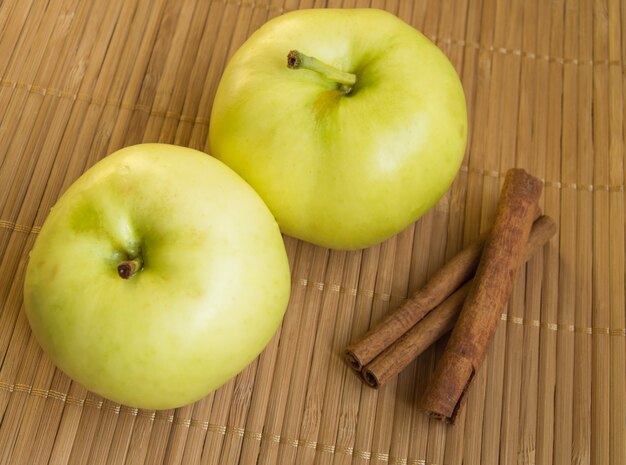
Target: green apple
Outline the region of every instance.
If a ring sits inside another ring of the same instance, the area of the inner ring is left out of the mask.
[[[122,149],[97,163],[74,183],[52,209],[33,247],[26,275],[24,295],[26,313],[36,339],[53,362],[69,376],[97,394],[129,406],[153,409],[175,408],[200,399],[238,373],[260,353],[278,327],[289,299],[290,273],[285,248],[276,221],[254,190],[222,162],[195,150],[163,144],[143,144]]]
[[[464,93],[458,75],[444,54],[423,35],[390,13],[373,9],[315,9],[290,12],[268,22],[252,35],[234,55],[224,71],[214,100],[209,135],[212,154],[230,166],[252,185],[265,201],[285,233],[323,246],[342,249],[363,248],[386,239],[409,225],[435,204],[448,189],[459,169],[466,145],[467,117]]]

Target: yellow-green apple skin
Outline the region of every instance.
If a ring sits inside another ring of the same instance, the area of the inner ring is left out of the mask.
[[[263,350],[280,323],[289,300],[290,274],[284,243],[274,218],[254,190],[222,162],[195,150],[163,144],[142,144],[121,149],[93,166],[68,189],[50,212],[32,249],[26,275],[24,295],[26,313],[36,339],[53,362],[69,376],[97,394],[129,406],[152,409],[174,408],[196,401],[232,378]],[[120,263],[140,257],[144,265],[125,280],[117,270]]]
[[[358,249],[380,242],[408,226],[435,204],[449,188],[460,167],[466,146],[467,116],[464,93],[457,73],[445,55],[423,35],[390,13],[373,9],[314,9],[291,12],[270,21],[257,30],[234,55],[224,71],[214,100],[209,133],[211,153],[229,165],[253,186],[270,208],[284,233],[323,246],[340,249]],[[357,81],[349,93],[345,94],[337,83],[310,69],[291,69],[287,67],[287,54],[296,50],[343,71],[355,74]]]

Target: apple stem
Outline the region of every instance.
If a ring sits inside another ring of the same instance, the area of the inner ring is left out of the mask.
[[[128,279],[134,275],[138,271],[142,269],[143,263],[141,257],[134,258],[136,259],[122,261],[118,266],[117,269],[119,276],[124,279]]]
[[[307,69],[317,72],[327,79],[340,84],[343,93],[348,94],[356,82],[357,78],[355,74],[342,71],[335,67],[325,63],[314,57],[308,56],[296,50],[293,50],[288,53],[287,66],[291,69]]]

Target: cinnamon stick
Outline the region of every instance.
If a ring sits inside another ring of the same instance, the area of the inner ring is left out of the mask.
[[[461,407],[473,377],[480,367],[495,333],[500,315],[509,298],[517,270],[521,264],[542,189],[542,182],[520,169],[512,169],[507,173],[497,208],[493,226],[486,240],[476,274],[443,355],[422,400],[421,407],[428,415],[453,422]]]
[[[364,367],[401,337],[430,311],[441,303],[465,283],[474,276],[487,234],[483,234],[478,241],[466,247],[434,274],[422,288],[417,291],[396,310],[389,314],[377,325],[356,342],[346,347],[345,358],[350,367],[357,372],[361,371]],[[537,208],[534,218],[539,216],[541,211]]]
[[[378,388],[397,375],[413,360],[443,335],[452,329],[469,290],[469,283],[466,283],[443,302],[436,307],[393,344],[386,349],[370,363],[363,367],[361,374],[365,383],[374,388]]]
[[[484,243],[485,237],[481,237],[477,242],[472,244],[460,252],[438,271],[432,277],[426,284],[399,307],[385,318],[361,339],[347,347],[345,355],[346,360],[353,369],[358,372],[397,340],[434,308],[439,305],[448,297],[474,275]]]
[[[430,312],[407,332],[375,358],[362,369],[363,380],[372,387],[378,388],[397,375],[410,363],[441,337],[453,328],[463,305],[472,281],[470,280]],[[556,224],[549,216],[542,216],[534,222],[524,253],[524,261],[528,261],[556,232]]]

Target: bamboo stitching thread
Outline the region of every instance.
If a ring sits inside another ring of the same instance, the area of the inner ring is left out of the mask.
[[[564,183],[557,181],[552,181],[541,179],[545,186],[549,188],[562,189],[568,189],[591,192],[598,191],[604,191],[614,193],[619,193],[624,192],[624,185],[607,185],[603,184],[595,185],[591,185],[571,183]],[[5,229],[17,232],[29,234],[38,234],[41,230],[41,226],[30,226],[23,225],[7,220],[0,220],[0,229]],[[484,170],[476,168],[470,168],[466,166],[462,166],[459,171],[466,175],[471,174],[501,179],[505,178],[503,172],[498,171]]]
[[[137,104],[112,99],[96,100],[90,95],[79,93],[74,93],[59,89],[46,87],[38,84],[15,81],[4,78],[0,80],[0,87],[22,90],[43,96],[50,96],[82,102],[104,107],[116,107],[122,109],[141,112],[151,116],[208,126],[209,122],[209,117],[197,117],[164,110],[154,109],[147,105]],[[520,50],[492,45],[486,45],[475,42],[469,42],[462,39],[455,39],[447,37],[442,38],[432,35],[428,37],[433,43],[456,46],[464,48],[468,47],[481,51],[518,56],[522,58],[540,60],[561,65],[592,66],[618,66],[626,68],[619,60],[581,60],[574,58],[553,57]],[[242,6],[250,6],[255,8],[254,4],[243,4],[239,2],[230,2],[226,1],[225,4],[236,4]],[[292,11],[281,9],[281,12]]]
[[[618,328],[614,329],[606,327],[583,327],[545,322],[538,320],[529,320],[519,317],[509,319],[506,313],[501,313],[501,320],[516,325],[537,327],[553,331],[561,331],[577,333],[583,333],[589,335],[607,335],[615,337],[626,337],[626,328]],[[362,296],[386,302],[393,300],[403,301],[407,299],[406,295],[401,296],[388,293],[380,293],[370,289],[347,288],[335,283],[312,282],[306,277],[295,280],[301,287],[310,287],[322,292],[326,290],[333,292],[355,296]],[[9,229],[17,232],[34,233],[38,233],[41,228],[37,227],[30,228],[12,223],[7,221],[0,221],[0,228]]]
[[[0,390],[6,391],[10,393],[22,393],[35,397],[48,398],[81,408],[86,407],[112,412],[116,415],[125,415],[141,417],[153,421],[164,421],[177,426],[183,426],[189,428],[198,428],[224,436],[229,435],[249,438],[259,441],[268,441],[286,445],[296,448],[303,447],[331,454],[340,454],[358,457],[367,460],[377,460],[389,463],[391,465],[413,464],[424,465],[438,465],[421,459],[415,459],[396,457],[390,457],[389,453],[356,450],[352,447],[318,443],[317,441],[295,439],[282,437],[281,435],[264,433],[246,430],[245,428],[212,424],[207,421],[203,421],[192,418],[177,418],[172,414],[161,411],[147,411],[119,405],[110,405],[104,401],[85,398],[79,398],[57,391],[39,388],[20,383],[13,384],[0,381]]]

